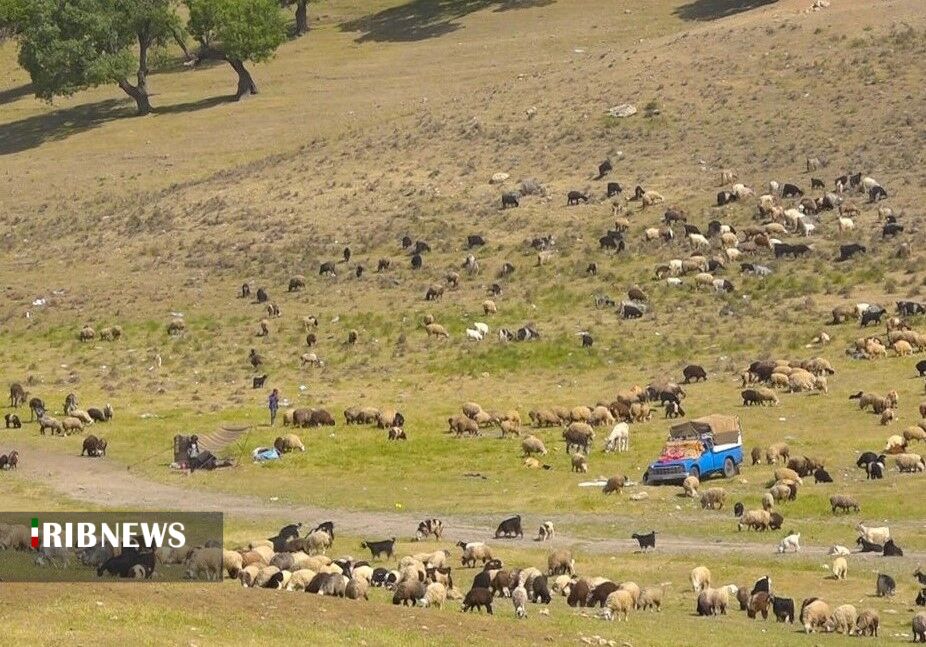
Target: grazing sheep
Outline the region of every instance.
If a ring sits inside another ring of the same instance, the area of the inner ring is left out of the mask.
[[[856,512],[860,512],[860,507],[853,497],[846,495],[834,495],[830,497],[832,512],[834,515],[838,510],[842,510],[848,513],[849,511],[853,510]]]
[[[605,604],[605,618],[612,620],[617,616],[618,622],[622,619],[626,621],[630,612],[635,606],[631,593],[625,590],[619,589],[608,595]]]
[[[606,495],[615,492],[620,495],[626,483],[626,477],[622,475],[617,475],[609,478],[601,491]]]
[[[769,464],[774,464],[780,459],[787,461],[790,457],[790,450],[788,445],[783,442],[771,444],[765,451],[766,461]]]
[[[836,580],[844,580],[847,578],[848,568],[848,563],[845,557],[839,556],[833,562],[831,568],[833,575]]]
[[[534,454],[545,455],[547,454],[547,450],[541,440],[535,436],[529,435],[522,440],[521,447],[525,457],[530,456]]]
[[[511,597],[516,616],[519,618],[525,618],[527,615],[527,610],[528,595],[526,590],[523,586],[519,585],[512,590]]]
[[[727,494],[723,488],[715,487],[706,490],[701,494],[700,501],[702,509],[709,509],[714,510],[723,508]]]
[[[425,325],[425,329],[429,338],[432,337],[440,337],[449,338],[449,335],[447,331],[442,325],[433,322]]]
[[[744,526],[753,530],[767,530],[771,522],[771,516],[769,512],[764,510],[748,510],[740,518],[736,528],[741,531]]]
[[[717,589],[711,588],[705,588],[699,593],[696,608],[699,615],[716,615],[718,609],[721,615],[726,615],[726,608],[729,603],[729,592],[727,588],[721,588]]]
[[[811,599],[813,600],[802,605],[801,616],[801,622],[804,627],[806,633],[812,633],[818,629],[827,630],[827,626],[832,617],[832,613],[828,604],[821,600],[817,599]]]
[[[833,612],[832,616],[826,625],[826,630],[849,635],[853,634],[858,615],[856,608],[852,605],[848,604],[844,604],[836,608]]]
[[[913,637],[913,643],[918,642],[926,643],[926,611],[920,611],[913,616],[911,626]]]
[[[305,446],[299,437],[295,434],[287,434],[274,440],[274,448],[281,454],[291,452],[297,450],[301,452],[305,452]]]
[[[862,610],[858,615],[855,626],[854,633],[859,636],[878,636],[878,632],[880,623],[880,617],[877,611],[869,608]]]
[[[484,564],[494,558],[491,550],[484,542],[474,542],[466,543],[461,541],[456,544],[463,549],[461,560],[463,566],[475,567],[476,560],[480,560]]]
[[[917,454],[899,454],[895,456],[895,461],[898,471],[903,472],[919,472],[926,471],[926,463],[923,458],[923,457]]]

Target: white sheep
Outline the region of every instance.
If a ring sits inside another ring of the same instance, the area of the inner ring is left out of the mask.
[[[869,193],[872,189],[876,187],[880,187],[881,185],[878,181],[871,177],[865,176],[861,181],[858,187],[859,192],[864,193]]]
[[[744,198],[754,196],[755,194],[754,190],[745,186],[742,182],[732,185],[731,192],[736,195],[738,199],[743,200]]]
[[[850,554],[850,550],[846,547],[841,545],[832,545],[828,552],[829,555],[846,556]]]
[[[691,246],[697,249],[710,249],[710,243],[704,235],[695,233],[692,233],[688,236]]]
[[[520,585],[511,592],[511,597],[517,618],[525,618],[527,614],[526,610],[527,608],[528,596],[526,590],[523,585]]]
[[[473,329],[466,329],[466,334],[467,338],[476,341],[481,341],[484,339],[484,335],[481,331]]]
[[[773,180],[768,182],[768,190],[770,194],[777,194],[780,188],[779,182]]]
[[[778,553],[785,553],[789,549],[795,552],[800,552],[800,533],[792,533],[781,540],[778,547]]]
[[[816,227],[814,224],[805,219],[799,220],[799,227],[802,233],[805,237],[809,237],[815,231]]]
[[[605,449],[606,452],[612,452],[616,450],[622,452],[629,450],[629,425],[625,422],[618,422],[613,428],[606,440]]]
[[[839,216],[837,222],[839,231],[842,232],[850,231],[854,230],[854,222],[850,217]]]
[[[683,261],[680,259],[671,259],[668,263],[669,268],[671,273],[675,276],[677,276],[683,272]]]
[[[679,287],[683,285],[682,279],[677,277],[668,277],[666,280],[667,285],[671,287]]]
[[[484,336],[489,334],[489,327],[486,323],[480,322],[474,322],[473,328],[481,332]]]

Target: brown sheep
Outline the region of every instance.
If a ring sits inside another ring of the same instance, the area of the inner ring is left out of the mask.
[[[609,478],[603,488],[602,492],[606,495],[614,492],[621,494],[627,480],[625,476],[621,475],[617,475]]]

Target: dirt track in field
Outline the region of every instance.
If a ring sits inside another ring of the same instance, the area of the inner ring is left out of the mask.
[[[30,453],[30,461],[17,470],[18,477],[33,482],[41,483],[76,500],[106,507],[188,511],[220,511],[232,517],[261,517],[289,522],[317,523],[333,519],[339,532],[350,535],[376,537],[411,537],[421,517],[410,513],[356,511],[274,502],[248,496],[209,491],[194,487],[192,481],[199,476],[177,473],[177,484],[169,484],[152,481],[106,459],[98,460],[33,449]],[[682,553],[730,551],[774,557],[776,534],[769,534],[764,542],[740,542],[706,541],[658,534],[658,552]],[[546,545],[570,546],[591,552],[619,554],[637,550],[637,543],[631,539],[577,538],[558,530],[555,539]],[[446,527],[444,539],[473,541],[491,539],[496,526],[481,525],[449,515],[441,515]],[[566,515],[550,516],[557,528],[566,528],[577,517]],[[511,543],[524,548],[539,547],[529,537],[534,528],[526,528],[526,539]],[[802,554],[818,558],[826,554],[824,547],[805,547]],[[909,554],[908,558],[922,561],[926,555]]]

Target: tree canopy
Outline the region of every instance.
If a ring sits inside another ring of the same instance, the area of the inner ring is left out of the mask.
[[[257,93],[257,87],[244,65],[244,61],[261,62],[270,58],[286,38],[285,21],[280,11],[278,0],[184,0],[189,10],[188,30],[201,46],[200,58],[215,58],[227,61],[239,75],[237,99]]]
[[[183,23],[176,10],[178,0],[0,0],[0,34],[16,37],[19,47],[18,62],[30,75],[36,96],[48,100],[105,84],[115,84],[135,100],[139,115],[151,112],[148,84],[150,49],[173,40],[183,43]],[[239,75],[237,98],[257,93],[257,87],[245,66],[246,61],[259,62],[269,59],[286,38],[285,23],[278,0],[183,0],[189,9],[188,31],[202,47],[198,59],[215,58],[227,61]]]

